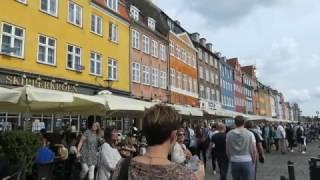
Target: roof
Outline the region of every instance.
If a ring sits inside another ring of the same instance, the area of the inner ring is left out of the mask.
[[[162,34],[168,34],[169,30],[169,28],[166,20],[162,13],[161,9],[159,8],[149,0],[129,0],[127,1],[128,7],[129,9],[131,5],[132,5],[139,9],[141,14],[145,17],[149,17],[153,18],[156,22],[156,29]]]

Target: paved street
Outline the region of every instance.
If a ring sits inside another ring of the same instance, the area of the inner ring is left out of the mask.
[[[283,154],[273,152],[273,153],[269,155],[268,153],[266,156],[266,160],[265,164],[259,164],[258,171],[257,180],[279,180],[281,175],[289,176],[288,175],[288,171],[287,164],[288,160],[292,161],[296,163],[295,166],[296,180],[309,180],[309,170],[308,161],[310,157],[320,155],[319,140],[318,142],[311,144],[308,145],[308,149],[307,154],[303,155],[295,152],[293,153],[288,153],[285,155],[281,155]],[[206,179],[208,180],[212,180],[212,179],[216,180],[220,179],[218,174],[214,176],[213,176],[211,171],[207,172]],[[230,175],[228,179],[228,180],[232,180],[231,175]],[[210,168],[211,170],[211,165]]]

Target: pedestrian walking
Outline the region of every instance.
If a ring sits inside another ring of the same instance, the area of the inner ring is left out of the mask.
[[[226,180],[227,178],[229,164],[229,160],[226,153],[226,129],[223,123],[218,123],[216,127],[217,132],[213,135],[211,139],[212,145],[212,149],[213,153],[215,156],[218,163],[220,175],[220,180]]]
[[[105,141],[102,146],[101,145],[98,156],[97,168],[98,166],[96,180],[109,180],[112,172],[115,168],[117,164],[120,160],[121,156],[119,152],[116,147],[117,136],[117,132],[115,128],[110,127],[106,127],[104,133],[104,137]]]
[[[289,124],[291,125],[287,125],[286,130],[287,139],[289,147],[289,151],[292,152],[294,152],[294,141],[295,143],[294,136],[294,132],[293,125]]]
[[[264,163],[264,151],[262,145],[263,139],[259,133],[258,134],[255,128],[254,129],[253,122],[251,121],[247,121],[245,124],[245,128],[246,128],[251,132],[252,132],[255,138],[255,143],[258,154],[257,153],[258,157],[260,163]],[[256,178],[258,167],[258,163],[256,160],[254,167],[255,165],[254,180],[258,179]]]
[[[256,147],[255,143],[256,143],[253,133],[248,130],[244,128],[245,120],[244,116],[236,116],[235,121],[236,128],[228,132],[226,140],[226,151],[230,161],[231,165],[231,170],[232,176],[234,180],[254,180],[254,166],[256,159]]]
[[[278,143],[279,151],[283,154],[287,153],[286,152],[287,147],[286,146],[286,133],[284,127],[283,128],[282,123],[279,123],[278,127],[277,128],[276,134],[278,141],[279,145]]]
[[[263,128],[263,136],[265,145],[265,149],[267,153],[270,153],[270,151],[272,143],[272,128],[269,123],[266,123],[264,127]]]
[[[306,144],[305,139],[305,134],[304,136],[305,132],[304,129],[300,122],[298,122],[297,128],[296,130],[296,134],[298,146],[298,151],[302,153],[303,154],[307,153],[305,151],[306,147],[305,149]]]
[[[130,158],[120,161],[112,175],[111,180],[117,180],[119,179],[124,180],[128,179],[133,180],[174,180],[178,179],[189,180],[204,180],[204,166],[199,163],[196,164],[197,170],[193,171],[179,164],[173,163],[168,160],[168,154],[176,143],[177,137],[177,130],[180,125],[181,116],[171,107],[166,105],[158,104],[146,110],[142,119],[143,123],[143,133],[146,137],[148,145],[146,154],[132,158]]]
[[[90,129],[85,131],[80,140],[77,151],[79,151],[78,152],[77,156],[80,157],[81,169],[80,177],[81,179],[85,179],[88,174],[88,180],[93,180],[94,178],[94,172],[97,161],[98,144],[100,137],[100,131],[98,123],[94,123],[94,116],[89,116],[88,120],[90,124],[88,125],[92,124]]]
[[[205,166],[206,168],[207,156],[207,151],[210,144],[209,133],[209,128],[207,126],[206,122],[204,122],[197,128],[196,132],[198,140],[198,150],[197,154],[199,157],[199,158],[203,160]]]

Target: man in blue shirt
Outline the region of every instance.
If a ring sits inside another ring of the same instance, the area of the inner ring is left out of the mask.
[[[55,157],[55,156],[54,152],[50,149],[48,147],[48,141],[46,137],[43,137],[42,139],[42,143],[43,143],[41,147],[39,149],[37,153],[37,158],[36,156],[35,163],[38,164],[45,164],[52,163],[54,161]]]

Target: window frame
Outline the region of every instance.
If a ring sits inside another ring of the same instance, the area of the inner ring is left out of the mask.
[[[119,4],[118,6],[119,2],[118,0],[107,0],[106,3],[107,3],[107,7],[113,11],[118,13],[119,11]],[[110,3],[111,1],[111,5]]]
[[[79,46],[72,44],[67,44],[67,48],[66,53],[67,51],[66,56],[67,54],[66,63],[66,69],[80,72],[82,71],[82,69],[80,70],[76,69],[76,65],[78,64],[74,63],[76,62],[75,59],[76,56],[80,57],[80,65],[79,63],[78,66],[82,66],[82,48]],[[68,56],[70,53],[72,56],[72,67],[68,67]],[[80,55],[76,55],[75,53],[75,49],[78,48],[80,49]],[[72,46],[73,48],[73,52],[71,53],[69,51],[69,46]]]
[[[45,0],[43,1],[47,1],[47,5],[48,5],[46,10],[43,10],[41,6],[42,5],[42,1],[44,0],[40,0],[40,4],[39,2],[40,8],[38,9],[42,12],[51,16],[58,17],[58,12],[59,2],[58,0],[54,0],[56,5],[56,10],[54,14],[50,12],[51,7],[51,3],[49,2],[52,0]]]
[[[17,2],[27,5],[28,4],[28,0],[16,0]]]
[[[0,45],[0,54],[3,54],[9,56],[18,58],[23,59],[25,58],[25,48],[26,32],[25,28],[23,28],[19,26],[5,22],[3,22],[1,23]],[[3,41],[3,37],[4,35],[10,37],[11,45],[10,43],[10,48],[12,48],[12,44],[14,49],[14,40],[17,39],[22,41],[21,46],[22,44],[21,51],[21,56],[13,54],[15,52],[6,53],[8,52],[3,52],[2,49]],[[12,30],[11,34],[8,33],[3,31],[4,25],[6,25],[11,26]],[[18,29],[22,30],[23,36],[21,37],[19,37],[15,35],[15,30]],[[13,42],[12,40],[13,38]]]
[[[167,73],[164,71],[160,71],[160,83],[159,87],[162,89],[167,89]]]
[[[150,67],[145,65],[142,65],[142,84],[146,85],[150,85],[151,81],[150,83]]]
[[[140,11],[138,8],[132,5],[130,7],[130,16],[133,20],[138,21],[139,21]]]
[[[155,57],[156,58],[160,57],[159,56],[159,43],[155,40],[151,40],[151,56]]]
[[[69,0],[68,5],[68,22],[71,24],[81,28],[83,27],[83,7],[73,1]],[[73,23],[70,19],[70,4],[76,5],[74,6],[77,7],[77,6],[80,7],[80,24],[76,24],[76,8],[75,8],[73,13],[74,17],[74,21]]]
[[[151,80],[150,85],[153,87],[158,87],[156,88],[160,87],[161,83],[161,80],[159,80],[160,78],[160,70],[156,68],[152,67],[154,68],[151,68]]]
[[[156,23],[155,19],[154,19],[150,17],[148,17],[148,26],[151,30],[155,31],[156,27]]]
[[[108,38],[109,36],[109,41],[116,43],[120,42],[119,41],[119,36],[118,25],[112,22],[109,22],[109,34]]]
[[[134,29],[132,29],[131,31],[132,35],[131,33],[132,37],[131,36],[132,40],[132,45],[131,43],[132,48],[139,50],[140,50],[140,32]]]
[[[91,16],[91,23],[90,32],[91,32],[97,35],[102,36],[103,36],[103,19],[102,17],[97,15],[97,14],[92,13]],[[95,20],[94,26],[94,30],[92,29],[93,18],[95,19],[94,22]],[[98,25],[98,21],[96,20],[100,19],[100,26],[99,28]],[[100,27],[100,33],[98,32],[97,32]]]
[[[38,63],[52,66],[56,66],[57,62],[56,63],[57,55],[57,40],[55,38],[51,37],[41,34],[39,34],[38,38],[38,42],[37,57],[37,61]],[[50,48],[54,48],[54,63],[52,64],[48,62],[48,49]],[[45,61],[43,61],[39,60],[40,46],[44,47],[45,49]],[[46,38],[46,44],[44,44],[40,43],[40,38],[41,36]],[[55,44],[54,47],[49,45],[49,40],[54,40]]]
[[[142,37],[142,43],[143,47],[142,48],[142,52],[144,52],[146,54],[150,54],[150,38],[147,36],[143,34]]]
[[[102,64],[103,64],[102,54],[92,51],[90,53],[90,74],[96,76],[102,76],[103,72]],[[97,63],[100,63],[100,73],[97,73]],[[94,62],[94,71],[96,72],[92,72],[91,69],[91,62]],[[100,56],[100,60],[98,62],[97,57],[98,56]],[[94,54],[94,59],[92,59],[92,54]]]
[[[116,59],[109,57],[108,60],[108,80],[117,81],[119,77],[118,76],[119,69],[118,65],[118,61]],[[112,77],[110,77],[110,67],[112,70]],[[110,63],[110,62],[116,62],[111,64]],[[116,77],[113,77],[114,76]]]
[[[134,62],[132,64],[132,82],[136,83],[140,83],[141,81],[141,67],[140,63]]]

